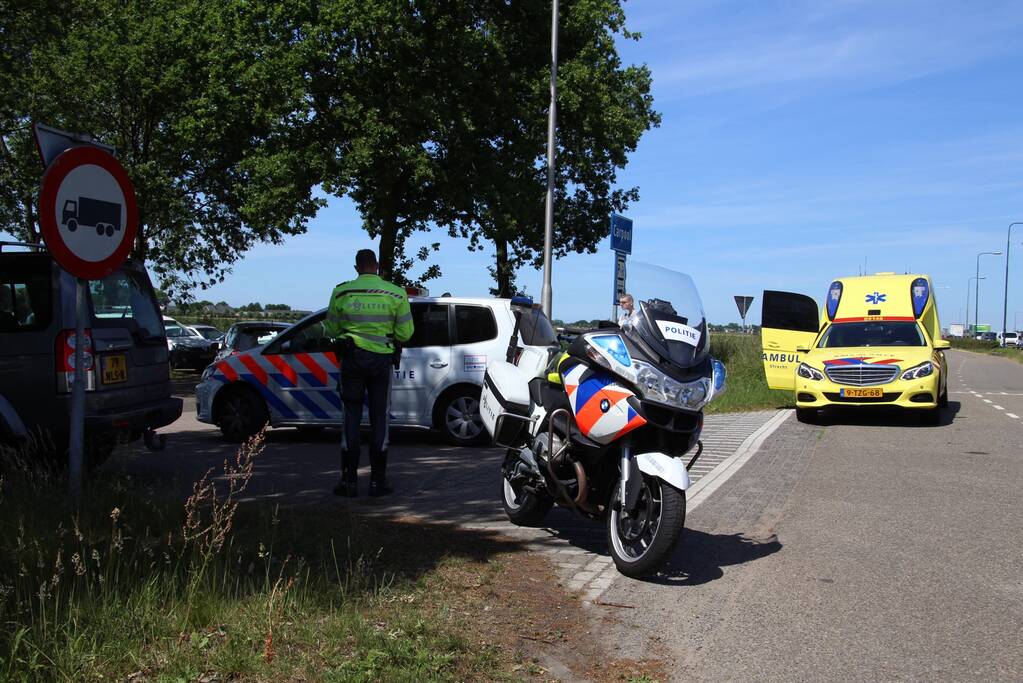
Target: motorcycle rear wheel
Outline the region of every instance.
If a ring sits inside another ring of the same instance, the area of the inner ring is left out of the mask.
[[[635,508],[628,519],[621,514],[619,503],[621,480],[616,481],[614,492],[606,519],[607,542],[610,553],[619,572],[629,577],[640,578],[655,572],[665,563],[677,543],[685,523],[686,505],[685,493],[667,484],[658,478],[643,474],[641,491]]]
[[[553,499],[525,491],[522,486],[516,486],[509,481],[505,467],[502,472],[502,503],[507,517],[514,525],[530,527],[539,525],[553,506]],[[510,452],[507,457],[511,459],[517,456]]]

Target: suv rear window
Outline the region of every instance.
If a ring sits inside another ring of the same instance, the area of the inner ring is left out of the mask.
[[[497,334],[497,325],[493,313],[490,308],[482,306],[464,305],[455,305],[456,331],[456,344],[468,344],[486,341],[496,338]]]
[[[114,273],[104,279],[89,281],[89,292],[91,297],[93,312],[93,324],[104,327],[112,326],[131,320],[149,337],[164,337],[164,328],[162,318],[157,308],[150,283],[144,275],[131,270],[122,270]]]
[[[530,346],[549,346],[557,344],[557,334],[546,315],[538,308],[515,308],[515,314],[519,320],[519,334],[523,344]]]
[[[48,257],[31,254],[18,254],[0,258],[0,333],[44,330],[49,326],[52,319],[52,291],[50,261]]]

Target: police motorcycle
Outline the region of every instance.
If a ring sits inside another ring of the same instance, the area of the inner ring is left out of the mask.
[[[689,276],[652,265],[631,264],[629,278],[637,309],[623,324],[582,333],[565,350],[551,349],[546,359],[515,346],[515,334],[506,359],[488,364],[481,399],[481,416],[496,445],[508,448],[502,467],[503,508],[512,524],[538,526],[555,503],[586,517],[605,522],[608,547],[619,572],[637,578],[657,571],[669,557],[684,527],[689,470],[700,456],[704,406],[725,389],[725,365],[710,357],[707,326],[697,290]]]

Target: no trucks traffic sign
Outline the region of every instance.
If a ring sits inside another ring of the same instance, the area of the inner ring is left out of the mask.
[[[43,178],[39,199],[39,221],[41,234],[47,247],[54,258],[66,271],[79,278],[90,280],[102,279],[120,267],[130,253],[137,232],[138,210],[133,186],[121,164],[109,153],[96,147],[80,146],[63,151],[48,167]]]

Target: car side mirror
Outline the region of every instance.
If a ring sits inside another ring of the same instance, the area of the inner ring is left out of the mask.
[[[938,340],[934,343],[934,348],[937,350],[945,350],[951,348],[951,343],[947,340],[942,339]]]
[[[810,352],[810,347],[806,346],[797,346],[796,348],[796,352],[802,354],[806,354]]]

